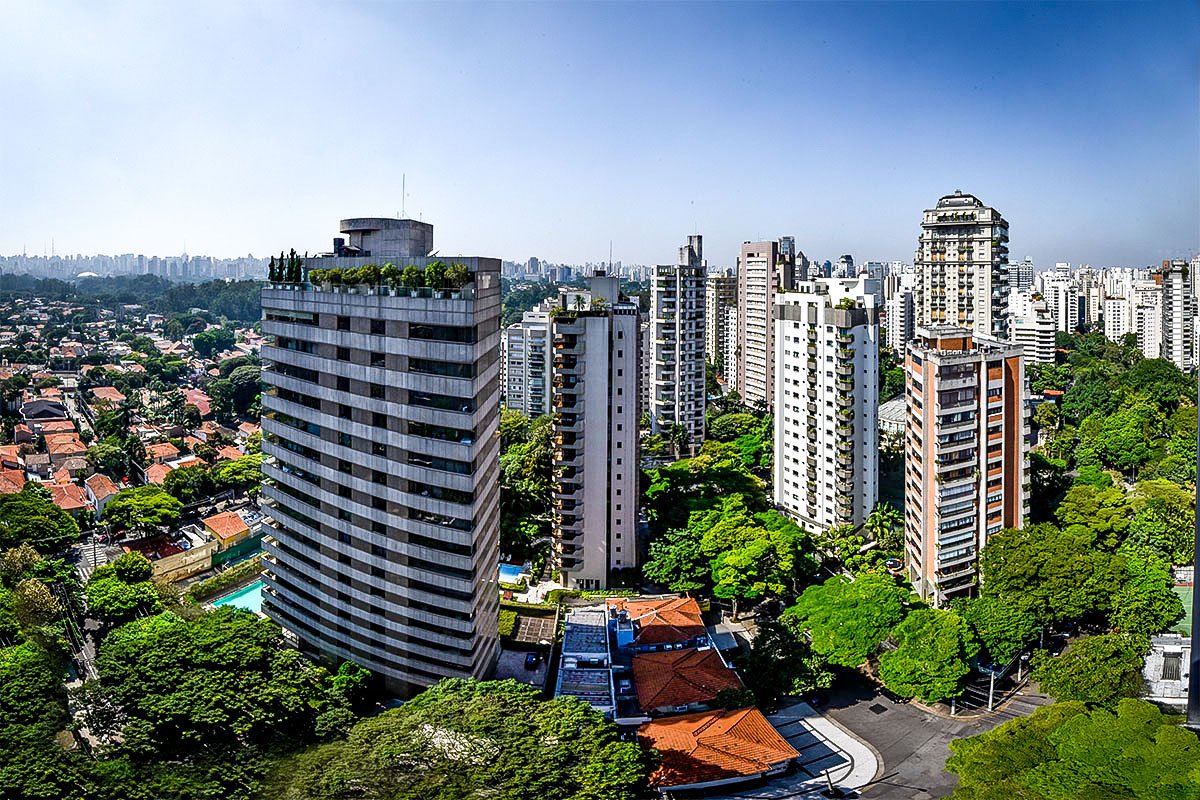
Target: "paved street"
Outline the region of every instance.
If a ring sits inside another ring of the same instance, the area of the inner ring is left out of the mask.
[[[865,687],[856,687],[835,692],[826,704],[818,709],[873,746],[884,762],[882,775],[862,792],[862,797],[883,800],[928,800],[950,796],[957,783],[957,776],[944,770],[950,740],[984,732],[1014,717],[1027,715],[1049,700],[1043,696],[1030,694],[1019,696],[1001,711],[981,719],[950,719],[935,715],[911,704],[898,704],[881,695],[874,694]]]

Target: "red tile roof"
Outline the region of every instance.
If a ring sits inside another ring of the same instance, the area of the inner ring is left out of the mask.
[[[155,463],[147,467],[145,471],[146,480],[151,483],[162,485],[166,476],[174,470],[165,464],[159,463]]]
[[[688,649],[638,654],[632,660],[634,682],[641,710],[647,711],[666,706],[681,706],[712,701],[722,690],[742,688],[742,683],[734,671],[726,666],[716,649],[695,650]]]
[[[249,530],[249,526],[237,513],[226,511],[203,520],[205,526],[223,542]]]
[[[102,502],[106,498],[117,494],[119,490],[115,483],[107,476],[101,473],[95,473],[87,478],[85,482],[97,499],[98,502]]]
[[[644,744],[659,751],[662,757],[661,764],[650,777],[651,785],[657,787],[681,786],[739,777],[754,777],[799,756],[798,752],[784,740],[755,707],[737,710],[703,712],[664,718],[643,724],[637,734]]]
[[[51,420],[41,424],[41,431],[44,435],[64,433],[74,433],[76,430],[75,424],[69,420]]]
[[[180,452],[176,446],[169,442],[162,442],[146,446],[146,457],[151,460],[165,460],[177,456]]]
[[[48,487],[51,493],[53,502],[62,509],[67,512],[91,507],[82,489],[76,484],[53,484]]]
[[[624,598],[608,599],[607,604],[618,611],[627,611],[637,630],[634,640],[634,646],[647,646],[683,642],[706,635],[706,631],[698,604],[693,598],[685,597],[662,600],[628,600]]]
[[[106,400],[112,403],[125,403],[125,397],[115,386],[97,386],[92,392],[92,396],[98,400]]]
[[[11,469],[0,469],[0,494],[6,495],[20,492],[26,483],[24,471]]]

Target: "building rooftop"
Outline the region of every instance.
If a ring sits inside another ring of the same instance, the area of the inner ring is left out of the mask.
[[[565,620],[562,652],[564,656],[573,656],[585,658],[608,658],[608,639],[605,613],[599,609],[573,609],[567,613]]]
[[[659,751],[662,758],[661,764],[650,777],[651,785],[657,787],[685,786],[705,782],[754,777],[799,756],[798,752],[783,738],[756,708],[703,712],[664,718],[643,724],[637,734],[644,744]]]
[[[667,706],[681,706],[710,702],[723,690],[741,688],[743,684],[735,672],[727,666],[716,649],[710,648],[701,650],[693,649],[656,652],[636,655],[632,661],[634,683],[640,708],[645,711]]]
[[[226,541],[250,530],[249,526],[240,515],[232,511],[226,511],[204,519],[203,523],[219,540]]]
[[[618,614],[626,612],[635,629],[634,647],[679,643],[706,636],[707,631],[702,619],[700,608],[694,598],[684,597],[655,600],[633,600],[622,598],[611,598],[606,602],[610,613]]]

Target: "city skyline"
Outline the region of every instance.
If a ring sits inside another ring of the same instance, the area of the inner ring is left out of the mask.
[[[710,264],[732,266],[741,242],[795,234],[799,250],[823,260],[850,251],[858,261],[910,259],[919,233],[920,209],[957,189],[974,194],[1011,220],[1013,258],[1140,267],[1197,252],[1200,194],[1194,71],[1187,49],[1161,46],[1200,26],[1200,13],[1185,5],[1091,6],[806,5],[800,6],[320,6],[178,9],[129,4],[96,11],[78,6],[14,7],[0,39],[0,87],[23,121],[0,134],[7,183],[0,251],[109,253],[189,250],[213,255],[270,254],[282,243],[315,253],[329,246],[314,235],[332,216],[387,211],[438,222],[447,250],[579,264],[612,256],[627,263],[668,263],[682,233],[704,232]],[[762,47],[763,30],[797,32],[787,44]],[[680,127],[679,104],[691,109],[692,127]],[[744,189],[765,174],[774,181]],[[972,60],[950,59],[968,48]]]

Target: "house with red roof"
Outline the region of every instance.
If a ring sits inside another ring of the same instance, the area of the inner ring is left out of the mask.
[[[145,478],[147,482],[161,486],[165,481],[166,476],[174,470],[168,465],[161,463],[153,463],[145,469]]]
[[[54,504],[73,516],[78,516],[82,511],[91,507],[82,488],[75,484],[59,484],[55,483],[48,486]]]
[[[659,752],[662,761],[649,778],[650,784],[662,793],[704,789],[759,779],[785,771],[799,754],[775,729],[759,710],[754,707],[734,710],[707,711],[658,719],[641,725],[638,730],[639,741]]]
[[[90,393],[95,400],[99,402],[106,402],[117,405],[126,401],[126,396],[114,387],[110,386],[102,386],[91,389]]]
[[[216,461],[236,460],[240,458],[244,455],[237,447],[226,445],[217,449]]]
[[[653,600],[614,598],[607,599],[610,628],[614,629],[618,648],[636,653],[706,646],[710,644],[699,606],[694,598],[682,597]]]
[[[223,550],[242,542],[250,536],[251,531],[250,527],[240,515],[232,511],[226,511],[204,519],[203,523],[204,527],[218,542],[218,549]]]
[[[34,441],[34,436],[30,427],[24,423],[19,423],[14,426],[13,442],[18,444],[31,443]]]
[[[110,500],[120,491],[117,485],[107,476],[101,473],[95,473],[84,480],[85,492],[91,505],[98,517],[102,516],[105,508]]]
[[[734,671],[728,666],[715,648],[652,652],[635,655],[632,660],[633,681],[640,709],[646,713],[669,714],[708,709],[713,700],[723,691],[743,688],[742,682]]]
[[[46,436],[46,448],[49,455],[51,465],[56,468],[62,465],[69,458],[85,456],[87,448],[76,433],[65,433]]]
[[[212,411],[210,398],[204,391],[196,388],[191,388],[184,390],[185,404],[195,405],[199,412],[201,419],[211,416]]]
[[[22,470],[24,466],[24,459],[21,446],[17,444],[11,444],[9,445],[0,445],[0,467],[16,470]]]
[[[16,494],[22,490],[26,483],[26,478],[23,470],[9,469],[5,468],[0,470],[0,495]]]
[[[151,463],[160,464],[174,459],[178,457],[180,453],[179,449],[173,444],[169,442],[161,442],[152,444],[146,446],[146,457]]]
[[[40,432],[44,435],[67,433],[76,433],[76,427],[73,421],[67,420],[56,420],[43,423],[40,426]]]

